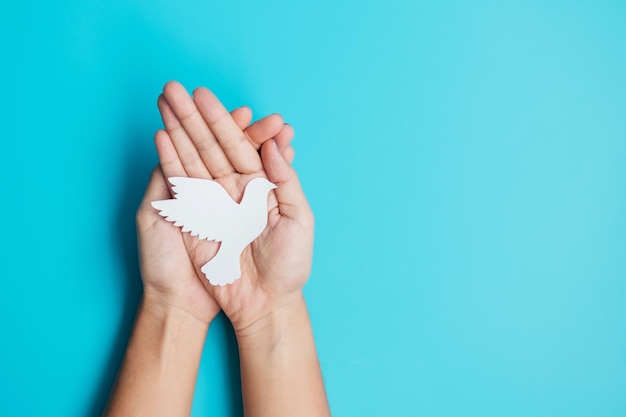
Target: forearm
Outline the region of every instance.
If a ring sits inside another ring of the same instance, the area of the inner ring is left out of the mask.
[[[310,322],[304,298],[299,294],[294,300],[284,307],[237,334],[240,352],[245,417],[316,416],[326,416],[330,415]]]
[[[135,324],[123,363],[105,415],[106,417],[131,416],[166,416],[170,417],[189,416],[192,402],[197,373],[208,326],[185,313],[177,309],[152,300],[145,295],[138,312]]]

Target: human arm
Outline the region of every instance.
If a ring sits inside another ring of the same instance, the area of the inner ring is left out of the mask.
[[[157,167],[153,172],[143,200],[137,214],[140,260],[144,291],[123,363],[106,412],[105,417],[140,416],[189,416],[198,368],[206,335],[211,321],[219,311],[219,306],[204,290],[188,257],[179,235],[160,225],[147,209],[150,202],[160,198],[169,197],[170,193],[160,168]]]
[[[142,300],[120,373],[105,416],[109,417],[144,416],[156,416],[181,417],[190,415],[196,378],[205,339],[209,325],[198,320],[184,311],[146,294]]]
[[[328,416],[329,411],[309,317],[304,299],[301,294],[296,294],[281,308],[275,310],[249,328],[236,333],[239,347],[245,415],[258,417],[263,416]]]
[[[206,278],[202,280],[208,292],[224,311],[233,324],[240,349],[244,406],[247,417],[294,415],[327,416],[329,411],[302,288],[310,275],[313,239],[313,216],[300,185],[298,178],[290,163],[293,158],[293,150],[278,139],[256,146],[245,140],[245,133],[240,130],[214,95],[206,89],[196,89],[192,99],[179,83],[167,83],[159,105],[166,128],[157,139],[157,149],[165,177],[184,176],[212,179],[219,182],[238,202],[246,184],[254,177],[266,177],[279,187],[268,195],[268,224],[264,232],[241,254],[242,276],[232,284],[221,287],[210,285]],[[183,239],[197,272],[218,251],[217,243],[197,240],[185,232]]]
[[[179,231],[168,224],[161,222],[161,217],[149,206],[152,201],[171,198],[170,190],[159,166],[153,172],[143,200],[137,213],[137,225],[141,271],[144,292],[121,370],[111,396],[105,416],[189,416],[200,357],[210,322],[221,309],[205,289],[190,259]],[[262,143],[281,134],[287,144],[291,139],[289,132],[276,117],[263,119],[247,127],[251,119],[250,109],[240,108],[231,114],[239,127],[245,131],[251,141]]]

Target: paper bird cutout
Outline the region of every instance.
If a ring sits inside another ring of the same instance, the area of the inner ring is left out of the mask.
[[[172,177],[168,180],[173,185],[174,199],[155,201],[151,204],[167,221],[174,222],[174,226],[182,227],[182,232],[189,232],[200,239],[213,240],[221,243],[217,254],[208,262],[201,269],[211,284],[221,286],[232,283],[241,277],[240,256],[245,247],[260,235],[265,228],[268,219],[267,202],[267,193],[278,187],[264,178],[253,178],[246,186],[241,202],[237,204],[220,184],[211,180],[182,177]]]

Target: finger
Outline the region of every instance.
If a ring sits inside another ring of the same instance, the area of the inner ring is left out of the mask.
[[[160,95],[157,103],[164,125],[175,148],[178,156],[185,170],[187,176],[198,178],[205,178],[210,179],[212,178],[208,170],[200,156],[196,147],[190,138],[169,104],[163,95]]]
[[[231,116],[240,129],[245,130],[250,124],[252,120],[252,112],[250,108],[243,105],[242,107],[235,109],[230,112]]]
[[[237,124],[244,132],[257,151],[263,143],[272,138],[276,140],[286,160],[291,164],[293,160],[294,154],[293,148],[290,149],[289,143],[293,139],[294,133],[293,128],[288,124],[283,123],[282,115],[274,114],[265,117],[251,124],[252,116],[252,112],[250,108],[243,106],[229,112]]]
[[[164,96],[176,116],[182,125],[188,136],[191,140],[204,164],[213,177],[219,177],[232,173],[234,169],[221,148],[215,136],[209,128],[199,112],[193,100],[182,85],[174,80],[166,84],[164,88]]]
[[[153,170],[146,190],[144,196],[137,213],[137,220],[143,218],[142,214],[155,212],[151,207],[151,203],[158,200],[170,198],[170,193],[160,166],[158,164]],[[150,210],[145,212],[144,210]]]
[[[307,201],[300,184],[299,180],[295,171],[282,156],[275,141],[271,139],[262,146],[261,153],[264,166],[269,180],[278,186],[275,191],[279,206],[279,210],[282,215],[304,222],[312,219]]]
[[[186,172],[178,155],[171,138],[167,131],[163,130],[158,130],[155,134],[154,140],[162,171],[166,178],[175,177],[186,176]]]
[[[157,166],[153,169],[150,180],[144,196],[144,199],[150,202],[154,201],[161,198],[169,198],[169,192],[164,174],[161,166]]]
[[[272,138],[276,139],[280,149],[285,149],[289,144],[294,135],[293,128],[289,125],[284,123],[281,115],[277,114],[273,114],[265,117],[251,124],[252,116],[252,110],[244,106],[229,112],[239,127],[244,130],[244,133],[257,151],[263,143]],[[286,158],[290,164],[293,159],[293,155],[289,158]]]
[[[285,123],[280,131],[274,138],[276,141],[279,149],[283,150],[290,144],[293,139],[295,133],[293,127],[289,124]]]
[[[283,118],[278,114],[272,114],[261,119],[252,124],[244,131],[246,135],[257,151],[261,146],[261,145],[268,140],[273,138],[280,133],[284,125]]]
[[[292,164],[295,157],[295,152],[294,148],[288,145],[282,152],[282,155],[285,160],[291,165]]]
[[[228,159],[236,171],[243,174],[248,174],[258,172],[262,170],[263,166],[256,150],[250,143],[246,136],[214,94],[205,88],[199,88],[194,91],[194,101],[200,113],[217,139]]]
[[[154,140],[158,155],[161,169],[165,178],[168,179],[172,177],[188,176],[185,170],[168,133],[164,130],[158,130],[155,134]],[[172,188],[172,184],[168,181],[165,182],[170,191],[170,197],[175,195]]]

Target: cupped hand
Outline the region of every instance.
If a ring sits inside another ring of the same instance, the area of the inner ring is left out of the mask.
[[[245,329],[301,296],[301,291],[310,273],[313,241],[313,216],[291,164],[294,154],[290,144],[294,131],[277,115],[270,116],[243,130],[210,90],[203,88],[195,89],[193,99],[179,82],[169,82],[158,102],[165,128],[156,134],[155,140],[164,177],[186,176],[216,180],[224,187],[235,201],[240,201],[247,183],[255,177],[265,177],[278,186],[268,197],[268,223],[263,233],[244,250],[241,256],[242,276],[232,284],[221,286],[212,286],[199,269],[217,253],[220,244],[212,241],[201,240],[184,233],[161,218],[158,227],[165,227],[182,239],[198,281],[230,319],[237,332]],[[263,140],[256,130],[275,131],[272,140]]]
[[[206,290],[203,284],[204,276],[200,279],[198,273],[188,254],[183,237],[178,229],[163,220],[149,204],[154,201],[171,198],[170,190],[164,172],[168,176],[172,176],[172,165],[167,163],[167,149],[164,169],[158,166],[154,169],[143,199],[136,216],[141,272],[144,288],[144,297],[158,303],[165,304],[204,323],[209,323],[220,310],[220,306]],[[286,149],[290,149],[289,144],[293,136],[293,131],[288,125],[284,125],[281,118],[277,115],[262,119],[249,126],[252,116],[250,109],[244,107],[234,110],[229,116],[243,133],[253,148],[274,138],[278,138]],[[163,149],[162,143],[164,139],[170,140],[166,133],[160,130],[154,138],[158,149]]]

